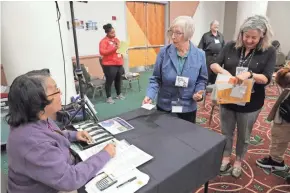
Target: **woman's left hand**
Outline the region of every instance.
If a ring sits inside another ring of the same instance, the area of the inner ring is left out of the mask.
[[[192,98],[193,98],[193,100],[197,101],[197,102],[202,100],[203,98],[203,96],[204,90],[202,90],[198,91],[198,92],[194,94]]]
[[[77,140],[79,141],[83,141],[89,143],[93,142],[92,141],[92,138],[91,137],[88,133],[87,131],[78,131],[76,137]]]
[[[248,79],[251,75],[250,72],[244,72],[240,74],[235,77],[239,80],[238,81],[237,83],[239,84],[243,83],[243,81]]]

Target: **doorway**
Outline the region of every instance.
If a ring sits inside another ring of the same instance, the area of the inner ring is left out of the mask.
[[[165,4],[150,2],[126,2],[127,22],[127,26],[129,45],[128,56],[128,60],[129,68],[144,67],[151,67],[155,64],[156,58],[160,50],[160,48],[164,46],[165,42],[165,35],[166,21],[165,12],[166,6]]]

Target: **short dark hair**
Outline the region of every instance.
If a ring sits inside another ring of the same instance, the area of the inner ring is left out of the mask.
[[[105,25],[104,24],[103,28],[105,31],[105,33],[109,33],[113,28],[113,26],[109,23]]]
[[[46,68],[42,70],[35,70],[19,76],[15,78],[10,88],[8,96],[8,101],[9,111],[6,117],[7,123],[12,127],[17,127],[23,124],[39,120],[39,113],[44,110],[44,108],[52,102],[47,99],[47,96],[45,90],[46,88],[45,81],[50,75],[49,70],[48,72]]]
[[[273,42],[272,40],[272,46],[277,50],[280,46],[280,42],[278,40],[274,40]]]

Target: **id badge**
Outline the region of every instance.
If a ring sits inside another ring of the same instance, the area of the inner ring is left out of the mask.
[[[248,71],[248,67],[236,67],[236,76],[244,72],[247,72]]]
[[[177,101],[172,101],[172,113],[182,113],[182,109],[183,109],[182,105],[181,105],[179,100]]]
[[[120,58],[121,58],[121,54],[117,54],[117,57]]]
[[[215,44],[219,44],[220,43],[219,39],[215,39]]]
[[[177,76],[176,79],[175,86],[180,87],[182,87],[187,88],[188,86],[189,78],[187,77]]]

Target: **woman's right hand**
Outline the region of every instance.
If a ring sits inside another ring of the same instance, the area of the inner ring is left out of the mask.
[[[111,143],[107,145],[104,147],[104,150],[108,152],[112,159],[115,155],[116,153],[116,148],[114,144]]]
[[[152,104],[152,100],[148,97],[146,96],[143,101],[142,104]]]

